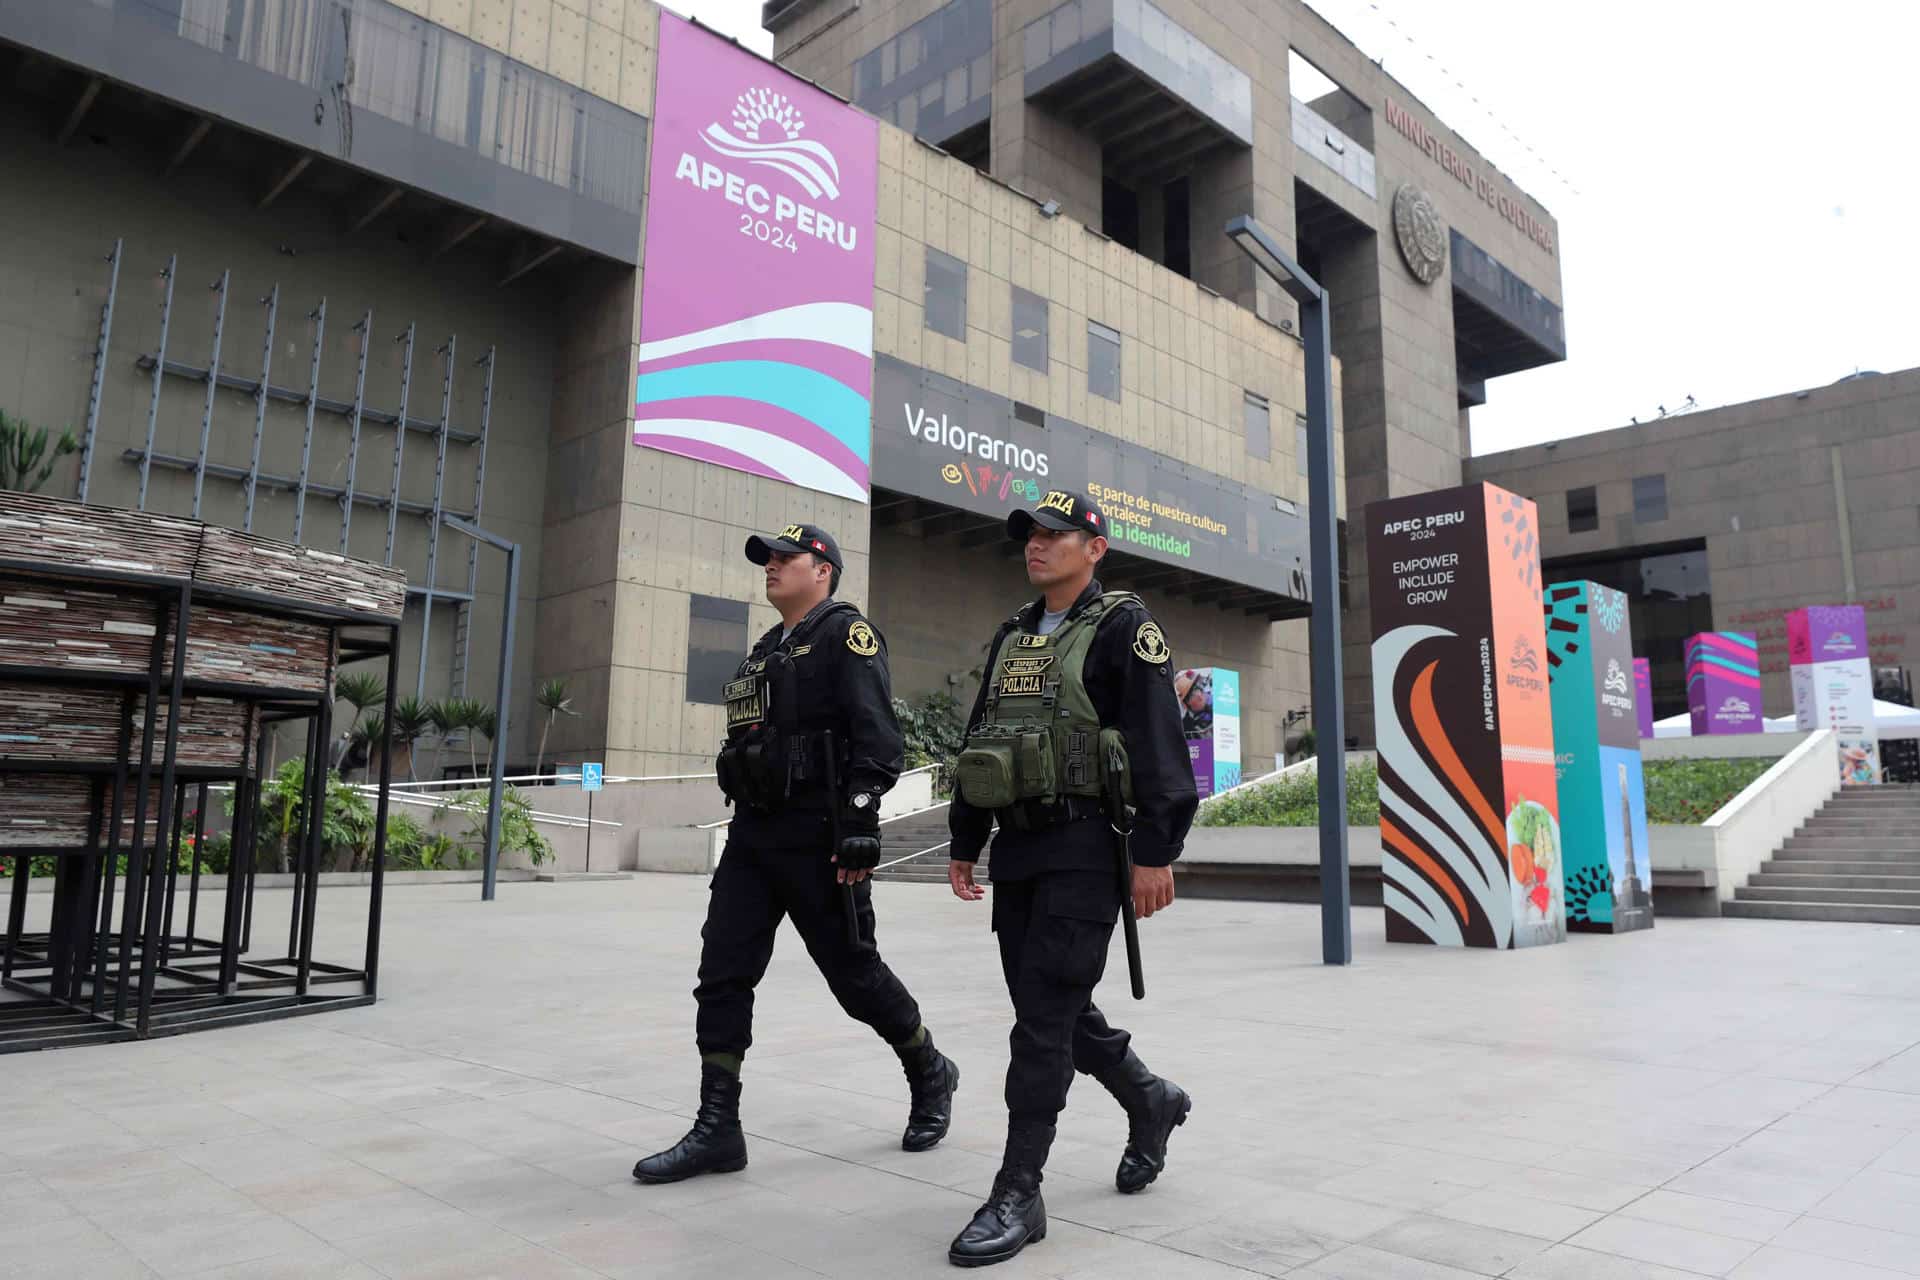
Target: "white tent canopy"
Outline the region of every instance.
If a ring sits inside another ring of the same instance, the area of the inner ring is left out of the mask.
[[[1920,738],[1920,709],[1902,706],[1876,699],[1874,704],[1878,738]],[[1691,737],[1691,723],[1689,714],[1683,713],[1654,722],[1655,738]],[[1765,732],[1796,732],[1798,726],[1793,716],[1763,718]]]

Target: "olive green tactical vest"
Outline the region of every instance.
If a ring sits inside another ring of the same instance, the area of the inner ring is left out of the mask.
[[[1103,731],[1084,682],[1084,664],[1101,619],[1114,607],[1140,599],[1131,592],[1106,592],[1046,636],[1013,629],[1004,637],[990,674],[981,722],[971,728],[957,766],[958,787],[970,805],[1000,810],[1024,801],[1053,804],[1065,797],[1099,798],[1103,793]],[[1118,729],[1109,729],[1105,736],[1118,741]],[[1129,779],[1123,771],[1123,788],[1130,793]]]

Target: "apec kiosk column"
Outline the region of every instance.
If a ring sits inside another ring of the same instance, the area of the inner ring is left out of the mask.
[[[1648,836],[1636,698],[1631,673],[1633,664],[1625,594],[1596,583],[1574,580],[1549,586],[1545,614],[1564,863],[1567,923],[1571,931],[1624,932],[1653,926]]]
[[[1557,942],[1565,938],[1564,890],[1535,505],[1516,495],[1485,483],[1373,503],[1367,510],[1374,696],[1380,766],[1381,829],[1387,937],[1390,941],[1505,948]]]
[[[1764,733],[1759,665],[1755,637],[1750,634],[1726,631],[1695,634],[1685,642],[1685,662],[1689,711],[1692,735]]]
[[[1653,718],[1653,703],[1651,681],[1650,659],[1636,657],[1633,661],[1634,688],[1639,738],[1650,739],[1655,737]]]
[[[1810,606],[1789,612],[1787,622],[1791,678],[1797,726],[1802,730],[1832,728],[1838,741],[1840,780],[1843,785],[1869,785],[1882,781],[1864,608],[1860,606]]]

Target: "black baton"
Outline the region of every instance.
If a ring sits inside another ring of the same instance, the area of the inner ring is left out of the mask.
[[[1121,915],[1133,999],[1143,1000],[1145,996],[1143,965],[1131,884],[1133,867],[1130,851],[1130,832],[1121,786],[1122,781],[1117,750],[1110,750],[1104,780],[1108,814],[1107,818],[1114,843],[1116,868],[1122,900]]]
[[[841,841],[840,808],[841,798],[838,785],[837,764],[833,734],[830,730],[821,733],[824,755],[824,770],[829,798],[828,820],[830,840],[836,858]],[[858,926],[855,886],[849,882],[841,883],[847,941],[852,948],[859,949],[863,944]]]

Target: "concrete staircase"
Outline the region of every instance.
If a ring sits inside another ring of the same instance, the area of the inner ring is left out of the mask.
[[[946,843],[949,839],[947,806],[943,804],[926,812],[885,824],[881,827],[882,839],[881,865],[938,846],[934,851],[894,867],[876,872],[875,879],[880,881],[946,884],[949,857]],[[980,865],[984,869],[984,856]]]
[[[1723,905],[1723,915],[1750,918],[1861,922],[1920,925],[1920,786],[1891,785],[1842,790],[1786,840],[1782,848]]]

